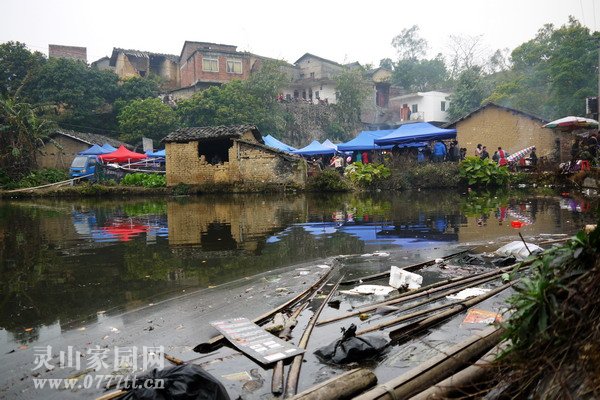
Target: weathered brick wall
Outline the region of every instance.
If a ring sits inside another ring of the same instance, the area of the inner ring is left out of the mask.
[[[479,142],[488,148],[488,152],[493,155],[499,145],[508,152],[512,153],[530,146],[536,146],[538,157],[544,157],[553,158],[556,153],[555,134],[551,129],[542,128],[543,122],[500,108],[494,107],[488,107],[470,117],[456,124],[458,145],[467,148],[467,155],[474,155],[476,146]]]
[[[130,61],[128,57],[123,53],[118,53],[117,60],[115,64],[115,73],[122,79],[130,77],[134,77],[139,76],[138,70],[136,68]]]
[[[89,148],[90,146],[84,143],[62,136],[57,136],[53,140],[63,148],[58,148],[55,143],[49,142],[47,143],[40,149],[41,153],[37,155],[37,163],[39,168],[56,168],[66,170],[68,170],[73,160],[78,153]]]
[[[215,166],[198,157],[198,142],[180,143],[166,143],[167,156],[166,161],[166,177],[168,186],[174,186],[180,183],[195,185],[214,184],[293,184],[303,187],[306,182],[306,164],[304,160],[298,159],[287,160],[277,153],[249,144],[234,141],[233,145],[229,150],[229,161]]]
[[[287,159],[275,152],[271,152],[262,148],[253,146],[245,143],[238,143],[240,151],[239,167],[241,179],[246,182],[267,183],[292,184],[303,187],[306,183],[306,165],[305,161],[299,158]]]
[[[87,48],[85,47],[69,46],[57,45],[49,44],[49,58],[62,58],[78,60],[82,61],[87,63]]]
[[[174,186],[180,183],[195,185],[218,183],[229,183],[237,175],[235,169],[236,160],[232,156],[233,147],[230,151],[230,161],[217,165],[208,164],[205,159],[198,156],[198,142],[190,142],[186,143],[166,143],[166,170],[167,186]]]

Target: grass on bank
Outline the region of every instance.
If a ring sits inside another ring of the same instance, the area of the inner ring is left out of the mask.
[[[501,398],[588,399],[600,398],[600,228],[588,233],[581,231],[563,246],[556,246],[542,253],[531,266],[532,273],[516,287],[517,294],[510,298],[509,303],[514,311],[506,323],[507,335],[510,345],[509,349],[497,363],[497,393]]]

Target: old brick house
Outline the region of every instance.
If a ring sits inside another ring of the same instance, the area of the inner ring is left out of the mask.
[[[238,52],[236,46],[232,45],[220,44],[205,42],[185,41],[179,59],[179,67],[181,80],[179,88],[171,93],[176,99],[190,97],[194,92],[205,89],[211,86],[224,84],[233,80],[247,80],[252,71],[259,67],[262,57],[246,52]]]
[[[70,46],[51,44],[49,44],[49,51],[48,49],[49,58],[63,58],[77,60],[81,61],[87,64],[87,47]]]
[[[284,186],[305,187],[307,172],[306,162],[300,157],[290,155],[266,146],[257,128],[251,125],[239,125],[237,126],[224,126],[181,128],[171,133],[164,138],[166,153],[166,177],[168,186],[174,186],[180,183],[210,187],[227,187],[233,190],[248,190],[254,188],[273,186]]]
[[[457,129],[457,139],[460,146],[467,148],[467,155],[474,155],[474,148],[480,143],[487,146],[490,156],[500,146],[510,154],[519,150],[532,146],[536,147],[538,157],[544,157],[551,161],[561,161],[561,148],[570,148],[572,135],[555,132],[542,126],[548,122],[543,119],[521,111],[491,103],[490,102],[462,118],[446,126]]]
[[[180,86],[179,71],[179,57],[175,55],[148,52],[143,51],[114,48],[109,63],[109,68],[112,70],[122,79],[133,77],[144,77],[154,75],[163,79],[163,86],[167,89],[175,89]]]
[[[129,146],[120,141],[102,135],[72,131],[71,130],[59,129],[49,135],[52,140],[46,142],[39,150],[37,157],[37,163],[39,168],[55,168],[68,170],[73,160],[78,153],[87,149],[95,144],[102,146],[105,142],[117,148],[121,145]]]

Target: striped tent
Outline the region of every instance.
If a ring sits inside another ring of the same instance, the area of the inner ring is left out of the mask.
[[[518,151],[510,155],[505,159],[510,163],[516,162],[523,158],[536,148],[534,147],[536,146],[532,146]]]

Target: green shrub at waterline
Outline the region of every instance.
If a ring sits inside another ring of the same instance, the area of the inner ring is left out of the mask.
[[[345,174],[355,185],[362,187],[368,187],[373,185],[390,177],[391,176],[391,172],[389,168],[382,164],[371,163],[369,164],[364,164],[360,162],[356,162],[346,167]]]
[[[502,186],[508,184],[510,180],[510,174],[507,168],[502,166],[502,167],[492,160],[488,159],[481,159],[477,157],[468,157],[459,164],[459,172],[461,179],[465,181],[468,185],[475,186]]]
[[[458,171],[458,164],[450,162],[444,162],[440,163],[432,163],[414,164],[400,172],[403,177],[403,181],[407,184],[408,188],[432,189],[437,188],[450,188],[458,186],[460,178]]]
[[[131,186],[140,186],[148,188],[166,187],[166,178],[164,175],[154,174],[136,173],[132,173],[134,174],[129,174],[124,177],[121,182],[122,185]]]
[[[347,180],[344,179],[337,171],[333,170],[323,170],[319,174],[309,177],[307,185],[308,190],[318,192],[347,191],[352,190]]]
[[[3,175],[0,170],[0,184],[3,188],[8,189],[24,188],[35,187],[48,184],[64,181],[69,179],[69,176],[67,172],[63,170],[51,168],[46,168],[44,169],[36,170],[31,172],[26,176],[17,182],[11,181],[8,177]]]

